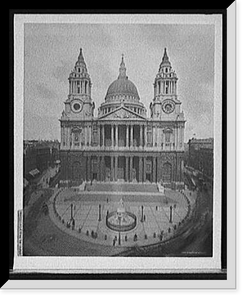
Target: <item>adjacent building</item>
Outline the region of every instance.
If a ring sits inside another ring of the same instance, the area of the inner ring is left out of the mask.
[[[149,107],[149,116],[147,116],[147,109],[141,101],[137,87],[128,77],[124,59],[122,55],[118,76],[108,87],[105,97],[97,111],[97,116],[95,116],[95,105],[91,96],[92,83],[81,49],[73,70],[69,75],[69,94],[64,103],[64,109],[60,118],[61,134],[61,148],[60,152],[61,166],[61,179],[72,181],[110,181],[143,182],[161,182],[165,185],[175,188],[180,188],[184,186],[183,175],[184,135],[185,121],[184,114],[181,110],[181,103],[177,95],[177,89],[178,77],[172,66],[165,47],[163,56],[154,80],[153,89],[154,95]]]
[[[189,148],[188,165],[196,170],[200,171],[205,176],[209,179],[213,179],[214,169],[214,138],[200,139],[193,138],[188,141]]]
[[[24,177],[28,178],[32,178],[38,175],[48,168],[49,166],[53,166],[58,159],[59,161],[59,153],[60,145],[58,141],[52,141],[30,140],[25,140],[23,144]]]

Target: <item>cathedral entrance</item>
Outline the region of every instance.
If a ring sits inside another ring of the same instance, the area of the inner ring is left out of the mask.
[[[172,166],[171,164],[167,162],[168,163],[164,163],[162,169],[162,181],[165,182],[171,182],[172,180]]]
[[[126,126],[124,125],[119,125],[118,130],[118,146],[121,147],[125,147],[126,145]]]
[[[99,168],[97,157],[93,156],[95,157],[92,157],[92,180],[98,180],[98,176]]]
[[[118,158],[118,168],[117,179],[119,180],[123,180],[124,182],[125,176],[125,157],[121,156],[119,157]]]
[[[137,156],[133,157],[133,163],[132,176],[132,180],[133,182],[138,181],[138,182],[140,181],[139,178],[139,157],[135,157]]]
[[[105,181],[108,182],[111,180],[111,160],[109,156],[105,156],[104,160],[105,166]]]
[[[73,163],[72,168],[72,179],[76,181],[81,179],[81,165],[79,161],[77,161]]]

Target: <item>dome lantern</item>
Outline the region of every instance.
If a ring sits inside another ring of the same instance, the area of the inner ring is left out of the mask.
[[[118,78],[127,78],[125,79],[129,78],[126,76],[126,69],[124,61],[124,54],[122,54],[122,59],[120,65],[119,71],[119,75]]]
[[[139,97],[137,89],[134,83],[128,79],[128,77],[126,74],[126,68],[124,60],[124,56],[122,53],[122,57],[120,65],[118,78],[114,81],[112,82],[108,88],[105,99],[106,102],[116,101],[119,100],[119,101],[125,99],[129,101],[139,101]]]

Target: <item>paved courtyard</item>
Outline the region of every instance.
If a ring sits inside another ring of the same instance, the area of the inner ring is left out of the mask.
[[[121,184],[94,184],[84,191],[79,191],[72,189],[59,189],[51,200],[50,209],[50,215],[53,221],[60,229],[77,238],[92,243],[117,247],[126,247],[147,245],[171,238],[179,226],[183,226],[184,221],[188,217],[190,204],[184,194],[176,191],[166,189],[164,194],[158,192],[156,185],[150,184]],[[136,216],[136,225],[133,229],[123,232],[116,231],[109,228],[106,223],[107,215],[118,210],[121,202],[124,207],[124,210]]]

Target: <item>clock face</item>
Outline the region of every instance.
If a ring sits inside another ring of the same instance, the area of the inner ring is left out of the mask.
[[[162,108],[165,113],[169,114],[173,112],[175,108],[175,105],[173,101],[171,100],[165,100],[162,105]]]
[[[81,101],[79,100],[73,100],[71,104],[71,108],[73,112],[78,113],[82,110],[83,105]]]

